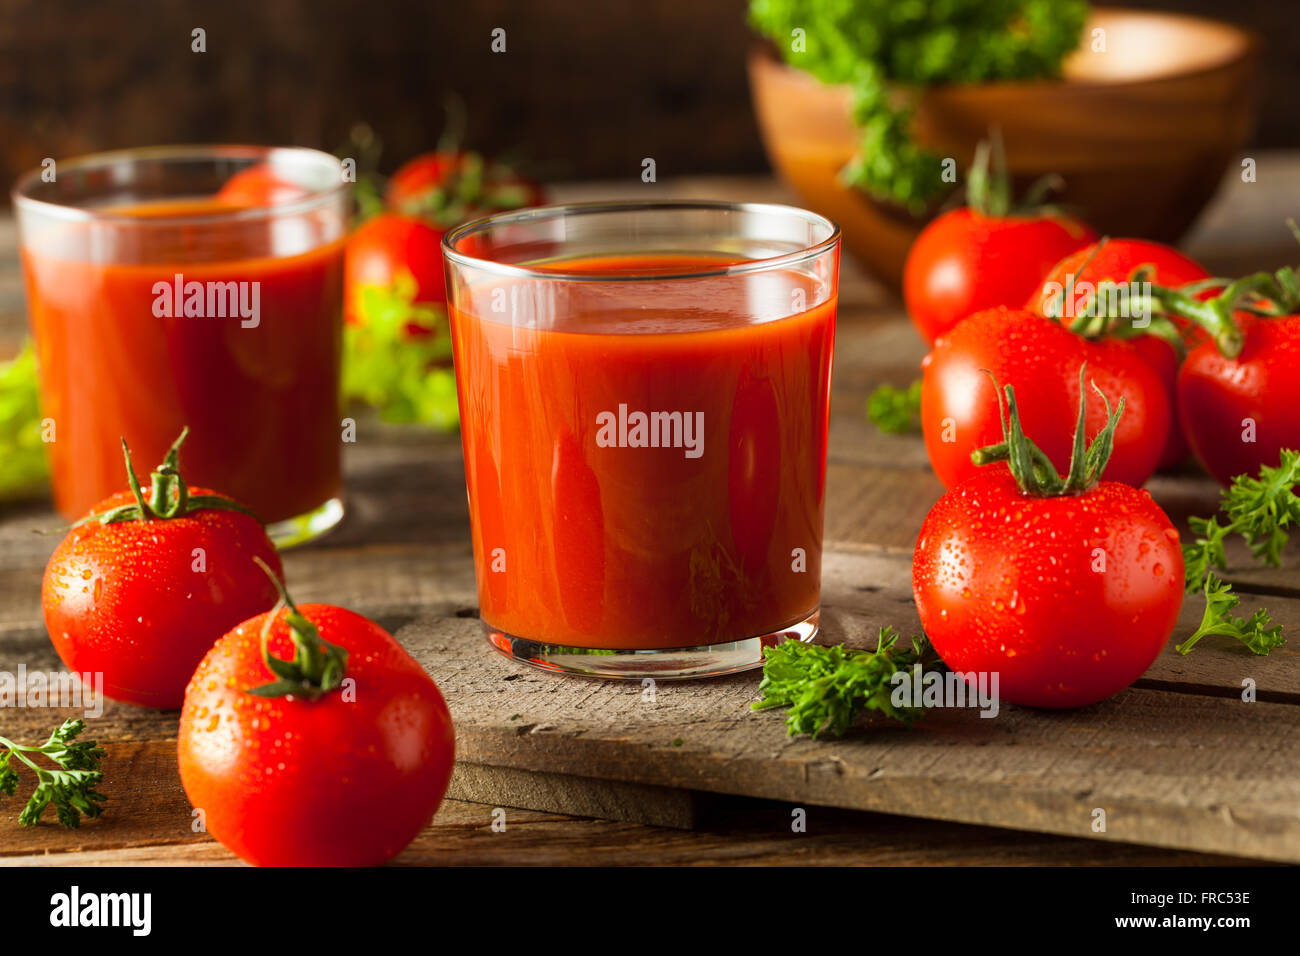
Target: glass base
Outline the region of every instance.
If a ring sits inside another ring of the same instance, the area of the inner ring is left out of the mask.
[[[732,642],[711,645],[645,650],[580,648],[540,643],[505,633],[483,621],[488,644],[505,656],[540,669],[569,675],[627,680],[682,680],[728,675],[760,667],[763,662],[762,648],[792,639],[809,642],[817,635],[820,612],[818,607],[801,620],[770,633]]]
[[[345,511],[341,496],[330,499],[311,511],[291,518],[269,524],[266,529],[268,535],[277,548],[282,550],[307,543],[323,536],[337,526],[343,518]]]

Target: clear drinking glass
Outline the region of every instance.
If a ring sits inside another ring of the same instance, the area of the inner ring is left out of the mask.
[[[185,425],[191,429],[180,456],[187,482],[236,498],[268,522],[273,538],[285,545],[321,534],[341,518],[339,382],[343,278],[348,196],[340,160],[317,150],[235,146],[176,146],[111,152],[61,162],[23,176],[14,190],[29,314],[40,366],[43,407],[55,438],[49,445],[56,507],[68,518],[78,518],[104,497],[126,488],[120,441],[126,439],[141,470],[158,464]]]
[[[617,678],[689,678],[735,672],[761,665],[762,647],[789,637],[812,639],[818,622],[828,412],[841,234],[833,222],[797,208],[720,202],[571,204],[502,214],[464,225],[444,237],[447,283],[481,619],[491,644],[505,655],[551,670]]]

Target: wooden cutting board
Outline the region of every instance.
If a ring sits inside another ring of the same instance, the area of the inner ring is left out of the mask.
[[[1265,660],[1227,648],[1202,648],[1190,659],[1168,650],[1138,686],[1103,704],[1064,713],[1005,706],[995,719],[981,718],[975,710],[934,710],[911,731],[876,718],[839,742],[791,739],[778,711],[752,712],[758,678],[752,674],[707,681],[641,684],[566,678],[524,667],[488,650],[476,619],[430,615],[403,627],[397,635],[432,674],[452,703],[462,767],[458,795],[466,799],[680,826],[692,823],[690,793],[706,791],[1197,850],[1300,862],[1300,685],[1294,653]],[[881,623],[915,629],[907,562],[896,555],[836,552],[827,561],[825,638],[871,646]],[[1239,682],[1248,675],[1258,683],[1260,703],[1242,703]],[[1283,625],[1300,628],[1300,605],[1287,602]],[[1189,633],[1201,611],[1188,606],[1178,632]],[[1105,831],[1095,830],[1100,810],[1105,814]]]

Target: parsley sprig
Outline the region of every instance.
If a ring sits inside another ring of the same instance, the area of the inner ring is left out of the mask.
[[[409,273],[401,275],[391,286],[367,286],[360,291],[361,323],[345,325],[342,388],[344,401],[358,401],[376,408],[384,422],[417,423],[448,431],[456,429],[459,419],[454,371],[450,364],[451,344],[447,315],[442,307],[415,303],[415,280]],[[411,324],[430,330],[426,335],[412,334]]]
[[[1273,566],[1280,566],[1282,553],[1293,527],[1300,526],[1300,498],[1295,491],[1300,482],[1300,450],[1282,450],[1278,467],[1262,466],[1258,477],[1239,474],[1222,494],[1220,514],[1228,519],[1226,524],[1220,524],[1218,515],[1207,518],[1193,517],[1188,521],[1197,538],[1190,544],[1184,545],[1187,592],[1202,590],[1204,579],[1212,569],[1225,569],[1224,542],[1230,534],[1240,535],[1258,560]]]
[[[901,434],[920,431],[921,380],[916,380],[904,390],[885,383],[873,391],[867,400],[866,411],[868,418],[880,431],[891,434]]]
[[[1277,567],[1281,562],[1281,552],[1289,537],[1289,527],[1300,524],[1300,499],[1293,490],[1300,484],[1300,450],[1282,450],[1278,467],[1262,466],[1258,479],[1247,475],[1238,476],[1225,494],[1224,506],[1232,528],[1242,534],[1257,559]]]
[[[754,710],[788,707],[786,721],[790,734],[842,737],[859,713],[870,709],[908,725],[923,715],[923,707],[896,707],[891,700],[893,675],[920,663],[929,645],[925,637],[914,637],[908,646],[898,647],[899,634],[892,626],[880,630],[876,651],[854,650],[841,645],[815,645],[792,640],[764,649],[765,664],[759,690],[763,698],[751,705]]]
[[[0,499],[18,498],[38,489],[48,480],[49,472],[45,446],[41,436],[41,411],[36,357],[33,345],[28,341],[19,354],[9,361],[0,362]]]
[[[1206,606],[1201,623],[1187,640],[1175,647],[1181,655],[1188,655],[1202,637],[1213,634],[1232,637],[1240,641],[1256,655],[1267,655],[1269,651],[1285,644],[1280,625],[1270,627],[1271,617],[1264,608],[1257,609],[1249,618],[1235,617],[1230,612],[1239,605],[1239,597],[1232,593],[1232,587],[1211,573],[1207,575],[1204,588]]]
[[[1220,513],[1207,518],[1191,517],[1188,522],[1195,539],[1183,545],[1186,592],[1204,592],[1207,607],[1200,626],[1187,641],[1177,647],[1180,653],[1188,654],[1203,635],[1216,634],[1234,637],[1260,656],[1285,643],[1279,626],[1273,626],[1268,612],[1261,608],[1248,618],[1233,617],[1231,613],[1240,600],[1213,572],[1226,568],[1225,542],[1230,535],[1240,535],[1257,560],[1278,567],[1292,527],[1300,526],[1300,498],[1295,491],[1300,482],[1300,451],[1282,450],[1278,467],[1262,466],[1258,477],[1239,474],[1222,494]]]
[[[18,818],[22,826],[34,826],[48,804],[54,805],[59,823],[68,828],[78,828],[82,815],[92,818],[100,816],[106,798],[93,788],[103,779],[99,764],[106,752],[93,741],[75,740],[85,728],[81,719],[66,720],[43,745],[25,746],[0,736],[0,793],[4,796],[14,796],[20,776],[12,764],[15,759],[36,774],[38,784]],[[35,761],[38,754],[57,766],[54,770]]]
[[[1189,526],[1196,538],[1192,543],[1183,545],[1185,572],[1185,592],[1192,593],[1203,590],[1212,568],[1224,569],[1226,565],[1224,542],[1231,528],[1218,523],[1217,517],[1203,518],[1194,516],[1189,518]]]
[[[926,86],[1059,76],[1064,58],[1080,44],[1089,7],[1083,0],[949,0],[927,3],[871,0],[750,0],[749,23],[772,42],[785,61],[826,83],[848,84],[853,92],[853,119],[861,136],[858,154],[841,174],[848,183],[916,213],[939,200],[953,187],[941,176],[943,157],[917,142],[913,128],[915,107]]]

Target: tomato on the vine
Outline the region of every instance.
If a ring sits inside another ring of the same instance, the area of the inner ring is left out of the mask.
[[[447,228],[471,218],[497,211],[539,205],[544,201],[541,186],[504,163],[488,160],[475,152],[444,149],[421,154],[404,163],[389,179],[386,192],[386,202],[391,209],[421,216]]]
[[[1212,476],[1225,485],[1239,474],[1256,474],[1262,466],[1277,466],[1282,449],[1300,449],[1300,274],[1286,267],[1275,274],[1259,273],[1230,283],[1217,297],[1199,302],[1175,291],[1160,290],[1170,311],[1192,321],[1207,333],[1207,338],[1187,355],[1179,374],[1178,391],[1182,423],[1195,456]]]
[[[1004,217],[989,216],[968,207],[943,214],[923,230],[911,248],[904,269],[903,292],[908,314],[926,341],[931,343],[972,313],[996,306],[1019,307],[1040,283],[1040,279],[1062,256],[1097,238],[1087,226],[1072,220],[1053,217],[1010,216]]]
[[[1125,401],[1127,412],[1115,431],[1109,477],[1138,487],[1153,474],[1167,441],[1171,410],[1161,379],[1128,342],[1107,336],[1091,342],[1054,321],[1020,310],[997,308],[974,314],[940,338],[923,361],[921,421],[927,452],[936,474],[950,490],[978,471],[970,456],[978,448],[998,442],[1002,433],[999,396],[988,375],[1015,387],[1026,403],[1022,411],[1025,430],[1040,437],[1040,445],[1059,470],[1067,467],[1072,448],[1070,433],[1080,399],[1076,371],[1085,361],[1104,395],[1112,402]],[[1094,438],[1106,423],[1106,416],[1094,405],[1088,409],[1087,436]]]
[[[1015,388],[1006,387],[1010,413],[1003,439],[976,455],[987,466],[945,494],[925,518],[914,554],[913,591],[922,625],[944,663],[973,682],[981,673],[997,676],[997,695],[1011,703],[1050,708],[1076,707],[1103,700],[1133,683],[1159,655],[1175,628],[1183,598],[1183,558],[1176,528],[1147,492],[1120,482],[1098,480],[1106,467],[1109,442],[1126,410],[1121,404],[1085,453],[1082,430],[1075,430],[1075,451],[1065,478],[1026,435],[1021,423],[1034,399],[1017,408]],[[1083,370],[1076,388],[1084,404]]]
[[[244,860],[259,865],[375,865],[397,855],[432,818],[448,786],[454,758],[454,734],[449,711],[436,685],[420,665],[384,629],[350,610],[323,604],[295,605],[284,595],[286,606],[247,620],[221,638],[200,663],[187,688],[180,720],[178,746],[181,781],[192,806],[202,811],[208,832]]]
[[[347,241],[345,261],[345,315],[351,324],[366,324],[365,296],[367,287],[377,287],[389,294],[402,282],[410,283],[401,296],[411,306],[444,306],[446,293],[441,241],[445,231],[464,221],[498,211],[538,204],[542,198],[541,188],[502,163],[488,161],[477,153],[447,149],[415,157],[397,170],[387,183],[386,209],[363,222]],[[405,326],[409,336],[428,336],[436,331],[428,322],[413,319]]]
[[[441,245],[442,231],[416,217],[390,213],[382,213],[365,221],[347,241],[345,256],[345,317],[353,324],[364,324],[363,296],[366,286],[375,286],[387,289],[407,276],[413,284],[412,304],[443,304],[446,297]],[[429,331],[415,326],[410,332]]]
[[[179,449],[188,432],[183,432],[153,476],[148,492],[140,488],[127,453],[126,464],[131,489],[107,498],[75,525],[51,555],[42,583],[42,605],[48,634],[63,663],[74,673],[102,673],[104,694],[114,699],[157,708],[178,708],[193,669],[220,636],[236,624],[274,605],[276,588],[252,561],[258,557],[280,574],[280,558],[259,521],[238,504],[207,489],[187,487],[178,470]]]
[[[998,145],[994,145],[994,170],[988,170],[989,152],[983,145],[974,165],[968,190],[968,206],[946,212],[927,225],[913,243],[904,265],[903,294],[908,315],[929,344],[974,312],[998,306],[1021,307],[1050,268],[1068,254],[1097,240],[1096,233],[1082,221],[1032,204],[1020,210],[1012,209],[1009,178]]]
[[[1211,340],[1190,351],[1180,373],[1178,383],[1183,424],[1196,457],[1210,474],[1225,486],[1238,474],[1256,474],[1262,465],[1276,466],[1282,449],[1300,449],[1300,313],[1276,318],[1242,317],[1237,320],[1244,340],[1240,351],[1233,357],[1224,356]]]
[[[1108,239],[1073,252],[1047,272],[1028,300],[1026,308],[1040,315],[1068,321],[1085,313],[1100,283],[1129,284],[1141,269],[1148,282],[1171,287],[1180,287],[1209,280],[1212,275],[1195,261],[1166,245],[1142,239]],[[1152,334],[1135,336],[1129,340],[1141,357],[1160,375],[1173,409],[1177,409],[1177,381],[1180,357],[1174,344]],[[1160,467],[1171,467],[1186,459],[1189,449],[1176,413],[1172,418],[1169,438],[1159,463]],[[1073,290],[1069,303],[1065,301],[1064,290]],[[1173,317],[1181,331],[1187,324]]]

